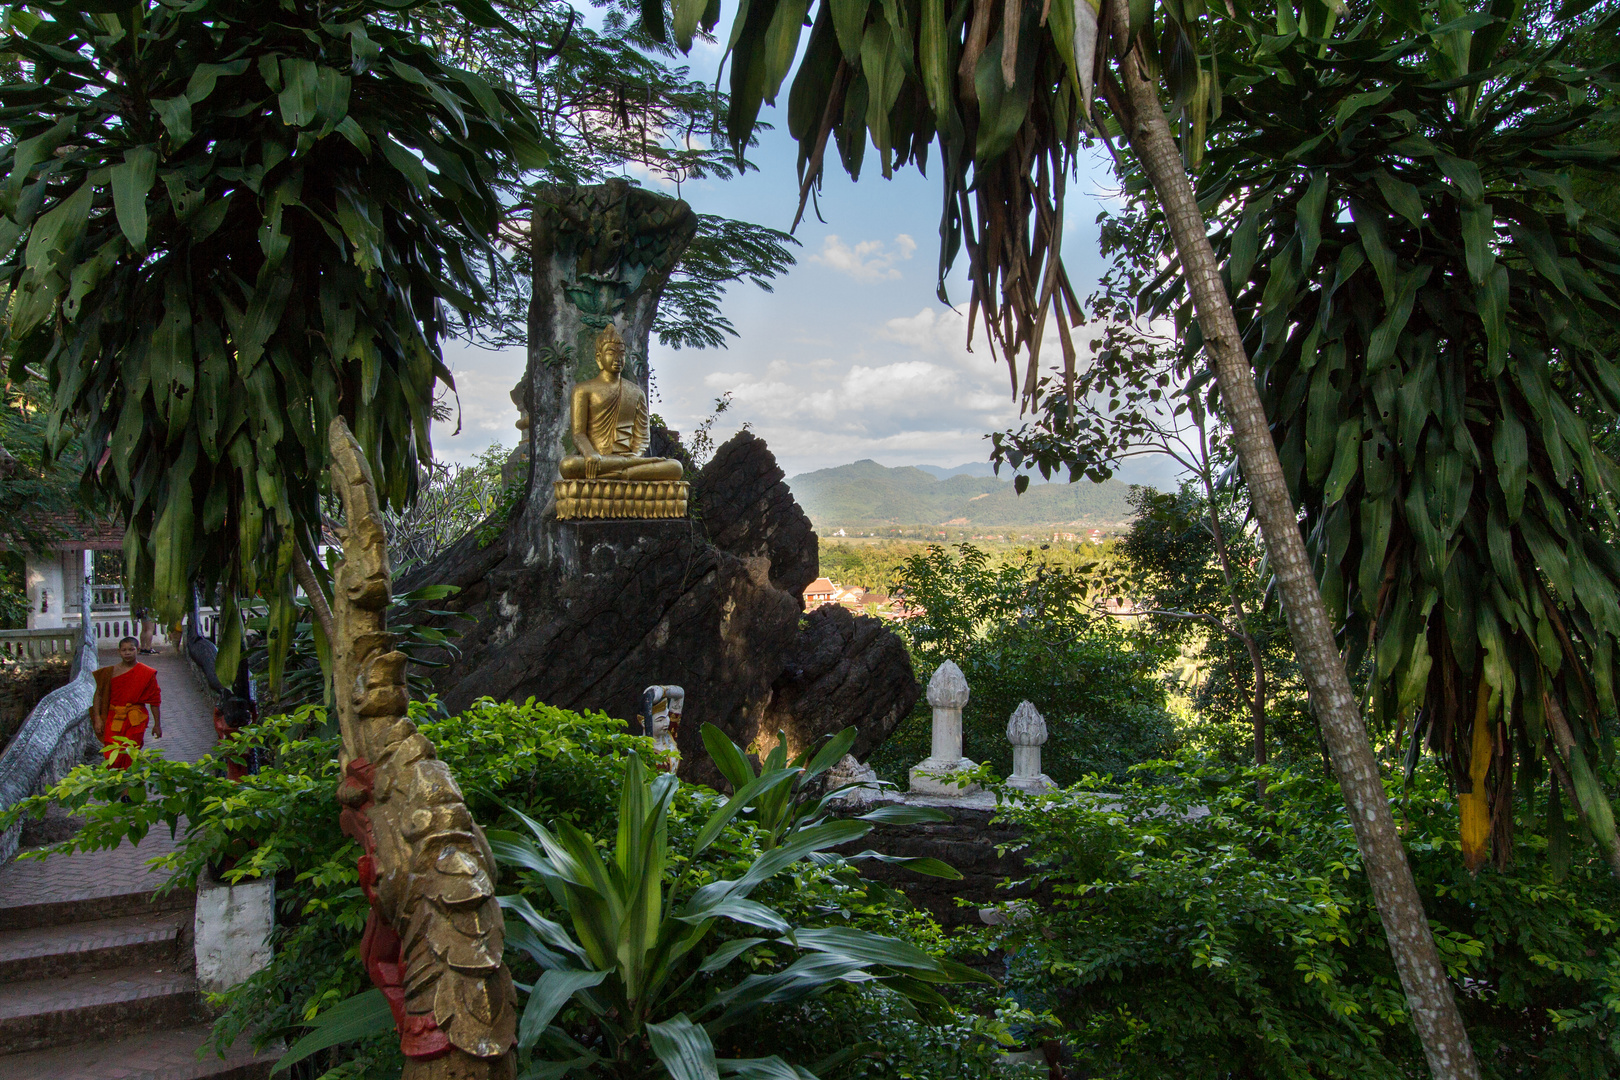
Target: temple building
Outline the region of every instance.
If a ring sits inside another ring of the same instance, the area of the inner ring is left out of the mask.
[[[27,629],[59,628],[72,623],[76,625],[84,583],[93,579],[95,551],[122,551],[124,528],[114,522],[88,520],[69,513],[43,514],[33,524],[38,531],[55,536],[39,551],[24,551],[24,584],[28,605]],[[121,604],[123,592],[116,598],[107,598]],[[98,595],[93,602],[104,599]]]

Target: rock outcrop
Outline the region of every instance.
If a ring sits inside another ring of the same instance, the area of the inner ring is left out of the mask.
[[[648,455],[681,460],[691,481],[691,519],[651,521],[558,521],[554,487],[561,459],[572,453],[570,387],[597,376],[593,342],[605,326],[614,325],[625,345],[623,377],[647,391],[649,338],[660,296],[699,224],[689,206],[620,181],[537,190],[530,232],[534,273],[529,319],[529,362],[515,394],[526,444],[510,463],[521,497],[504,522],[488,522],[398,583],[401,592],[428,584],[455,584],[459,593],[426,606],[465,617],[457,650],[446,650],[434,681],[447,707],[459,709],[481,695],[520,701],[531,696],[562,708],[597,709],[634,722],[645,686],[672,683],[686,688],[685,711],[679,736],[683,777],[718,784],[720,780],[700,742],[700,726],[711,721],[744,747],[756,742],[764,715],[807,738],[851,724],[863,729],[858,753],[870,752],[908,710],[919,692],[903,648],[890,630],[830,614],[802,622],[804,588],[818,576],[817,538],[765,443],[746,431],[729,440],[698,472],[675,436],[651,421]],[[423,610],[405,616],[434,626],[447,620]]]
[[[764,442],[750,432],[743,430],[722,445],[699,475],[694,494],[696,514],[712,544],[742,559],[768,559],[771,585],[802,599],[804,589],[818,577],[818,541],[808,518],[794,500],[784,474]]]
[[[683,757],[682,774],[708,783],[717,780],[698,735],[702,723],[711,721],[744,746],[757,735],[758,717],[798,632],[799,606],[795,598],[776,589],[754,566],[707,543],[693,524],[686,521],[561,522],[558,564],[491,582],[501,595],[464,642],[464,656],[445,671],[443,698],[448,708],[458,711],[483,694],[517,702],[532,697],[569,710],[597,709],[630,721],[637,716],[645,686],[676,683],[688,689],[685,719],[676,740]]]
[[[763,735],[784,732],[790,755],[851,725],[860,731],[851,751],[857,759],[864,759],[886,739],[913,708],[921,695],[906,649],[895,633],[878,618],[853,615],[840,606],[828,605],[809,613],[787,656],[761,724]]]
[[[552,521],[549,542],[536,551],[511,528],[482,545],[470,535],[402,583],[402,588],[437,582],[460,585],[464,592],[433,604],[473,619],[435,680],[446,707],[459,710],[481,695],[520,701],[531,696],[564,709],[597,709],[634,722],[646,685],[675,683],[686,688],[685,714],[678,737],[684,778],[717,786],[722,782],[701,743],[700,726],[711,721],[744,748],[780,729],[804,744],[853,724],[861,731],[853,752],[862,758],[885,739],[921,695],[903,644],[882,622],[826,607],[803,617],[802,591],[817,575],[817,535],[782,480],[784,475],[764,442],[746,431],[726,443],[694,480],[695,516],[689,521]]]

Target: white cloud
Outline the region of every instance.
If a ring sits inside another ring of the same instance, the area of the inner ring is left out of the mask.
[[[460,342],[453,342],[446,348],[445,359],[454,376],[460,405],[459,414],[446,423],[434,423],[432,436],[435,456],[440,460],[467,463],[494,442],[510,448],[518,441],[519,433],[515,427],[517,411],[508,394],[521,378],[525,362],[524,350],[516,348],[496,351],[478,349]]]
[[[842,241],[837,234],[825,236],[821,252],[808,255],[808,261],[820,264],[850,276],[859,281],[897,280],[902,276],[895,264],[910,259],[918,246],[909,235],[903,233],[896,236],[891,246],[877,240],[859,241],[852,247]]]

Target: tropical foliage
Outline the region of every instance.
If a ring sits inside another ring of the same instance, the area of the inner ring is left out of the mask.
[[[1197,181],[1291,491],[1302,507],[1323,596],[1350,668],[1370,667],[1369,715],[1377,726],[1406,740],[1409,773],[1426,746],[1464,794],[1470,858],[1511,858],[1515,815],[1499,810],[1515,791],[1541,786],[1573,801],[1620,871],[1612,811],[1593,770],[1611,745],[1620,567],[1608,541],[1614,534],[1614,468],[1595,434],[1613,430],[1620,387],[1601,313],[1615,309],[1619,223],[1603,215],[1594,184],[1620,170],[1620,149],[1612,142],[1616,55],[1591,43],[1615,36],[1615,13],[1582,27],[1532,26],[1507,6],[1473,14],[1447,4],[1351,12],[1358,21],[1336,25],[1313,7],[1279,12],[1275,36],[1254,23],[1223,39],[1219,65],[1234,81],[1222,115],[1211,123]],[[1154,407],[1161,386],[1200,406],[1211,390],[1185,276],[1176,262],[1153,269],[1168,240],[1142,175],[1130,164],[1125,177],[1141,208],[1104,229],[1117,261],[1114,286],[1100,290],[1105,314],[1120,324],[1173,323],[1181,336],[1179,356],[1153,359],[1125,332],[1113,336],[1079,389],[1103,388],[1126,425]],[[1056,373],[1044,382],[1040,421],[1005,439],[1005,448],[1054,467],[1087,468],[1118,454],[1068,402]]]
[[[495,33],[459,18],[453,8],[430,3],[407,9],[398,18],[439,47],[450,62],[508,87],[529,106],[555,151],[542,175],[547,182],[582,185],[624,175],[627,166],[667,182],[730,180],[751,166],[735,157],[715,130],[728,98],[667,59],[671,49],[649,35],[639,23],[635,0],[611,0],[593,5],[594,15],[566,0],[492,0],[511,30]],[[672,272],[655,316],[654,331],[666,347],[721,348],[737,332],[721,310],[720,297],[730,284],[748,281],[769,292],[771,279],[793,265],[793,238],[778,230],[726,217],[702,214],[693,241]],[[510,263],[492,268],[489,305],[473,324],[473,333],[485,346],[527,345],[531,268],[527,231],[532,201],[527,193],[516,200],[502,223],[501,236],[512,248]]]
[[[776,1057],[718,1056],[717,1047],[740,1049],[751,1041],[742,1028],[772,1006],[791,1006],[843,982],[892,991],[925,1006],[946,1007],[937,984],[987,979],[963,965],[935,957],[907,942],[846,925],[799,926],[750,894],[809,855],[861,838],[872,826],[860,821],[823,821],[794,829],[760,851],[737,877],[704,875],[699,858],[754,795],[765,789],[757,779],[711,813],[682,859],[670,853],[668,817],[679,782],[667,773],[649,782],[640,758],[632,755],[625,766],[615,844],[603,853],[590,836],[563,820],[553,832],[523,815],[532,840],[511,833],[490,835],[499,859],[519,869],[526,888],[503,903],[527,925],[509,930],[514,946],[529,954],[541,969],[519,1023],[519,1055],[533,1054],[533,1075],[654,1075],[656,1062],[678,1080],[724,1075],[810,1078],[855,1055],[851,1047],[809,1070]],[[566,915],[566,923],[543,915],[529,900],[534,894],[548,895]]]
[[[1293,764],[1320,757],[1320,745],[1280,610],[1265,602],[1258,537],[1243,522],[1244,507],[1229,494],[1215,503],[1226,558],[1217,550],[1208,495],[1186,482],[1177,491],[1162,493],[1141,487],[1132,490],[1139,514],[1119,546],[1122,564],[1113,579],[1162,646],[1179,650],[1171,668],[1199,719],[1183,727],[1184,740],[1217,758],[1263,764],[1277,751]],[[1242,623],[1234,612],[1233,591],[1241,602]]]
[[[390,565],[396,575],[403,575],[429,562],[486,520],[510,508],[524,477],[514,476],[510,485],[502,475],[508,451],[497,442],[482,451],[471,464],[437,461],[427,466],[414,503],[385,515],[385,526],[389,539]]]
[[[302,600],[295,606],[291,624],[281,629],[285,643],[284,652],[271,648],[271,616],[255,611],[248,611],[246,663],[253,675],[268,692],[261,708],[268,712],[291,712],[307,705],[329,706],[332,687],[326,672],[330,659],[329,651],[309,605]],[[406,681],[414,699],[432,701],[432,670],[446,666],[457,651],[454,639],[460,634],[461,615],[435,607],[436,602],[454,594],[458,587],[446,585],[428,585],[396,594],[388,610],[390,630],[398,650],[407,656]],[[424,620],[433,620],[441,625],[430,625]]]
[[[1100,797],[1080,789],[1002,811],[1023,828],[1032,878],[1051,898],[1039,906],[1007,905],[1008,918],[990,937],[1009,952],[1009,986],[1022,1002],[1053,1011],[1080,1074],[1128,1078],[1377,1078],[1428,1075],[1335,782],[1289,770],[1212,768],[1187,760],[1155,764],[1151,772]],[[1438,778],[1419,776],[1400,804],[1405,846],[1484,1076],[1597,1080],[1620,1071],[1620,888],[1597,853],[1532,836],[1520,845],[1510,870],[1469,873],[1458,838],[1455,800]],[[1540,803],[1520,810],[1542,816],[1559,811]],[[1564,835],[1540,821],[1537,832]]]
[[[50,401],[41,382],[9,383],[0,406],[0,546],[11,556],[42,549],[58,538],[60,517],[85,516],[78,497],[75,457],[59,458],[51,454],[45,438]]]
[[[545,164],[543,140],[524,104],[508,91],[441,62],[432,49],[378,20],[373,5],[283,9],[270,21],[253,4],[138,5],[107,15],[51,1],[12,13],[5,49],[24,60],[23,79],[0,86],[0,107],[14,141],[0,153],[3,248],[25,245],[7,265],[13,380],[39,370],[53,389],[49,438],[56,449],[82,437],[87,485],[100,489],[128,524],[125,558],[137,602],[150,601],[167,623],[181,615],[195,578],[226,589],[220,668],[233,674],[241,651],[235,598],[262,589],[279,607],[291,603],[291,562],[314,555],[329,418],[342,414],[358,434],[386,503],[400,507],[415,491],[436,384],[451,382],[439,355],[451,308],[472,312],[485,295],[472,263],[493,257],[490,240],[501,210],[492,161]],[[454,6],[471,25],[497,26],[498,16],[476,0]]]
[[[52,456],[78,445],[85,492],[101,496],[128,522],[126,564],[137,601],[175,618],[198,578],[206,594],[222,585],[226,609],[219,664],[229,677],[242,653],[238,600],[262,593],[285,627],[294,589],[317,545],[327,420],[342,414],[368,452],[385,507],[398,513],[413,501],[429,459],[428,430],[453,384],[439,352],[447,333],[504,340],[526,323],[525,177],[586,183],[637,159],[669,176],[731,176],[738,168],[721,149],[669,145],[668,129],[708,127],[716,99],[614,13],[594,31],[566,3],[418,0],[402,5],[359,0],[334,7],[284,6],[269,20],[254,4],[140,5],[103,14],[53,2],[16,9],[5,26],[0,113],[11,143],[0,151],[0,244],[10,304],[10,379],[38,378],[52,388],[47,439]],[[718,295],[745,278],[763,286],[793,262],[783,233],[708,216],[687,259],[676,271],[660,337],[672,345],[722,345],[731,328],[718,314]]]
[[[1065,183],[1090,107],[1098,9],[1087,0],[1046,4],[988,0],[885,0],[751,0],[738,6],[727,37],[731,96],[724,126],[739,155],[754,135],[763,103],[777,103],[808,26],[803,55],[786,97],[788,130],[798,142],[802,208],[822,182],[829,142],[852,178],[859,179],[869,138],[883,177],[910,163],[926,169],[930,144],[937,144],[937,168],[943,177],[939,293],[945,299],[945,277],[965,242],[970,255],[971,309],[978,313],[1012,369],[1015,391],[1019,385],[1016,355],[1022,346],[1037,355],[1049,313],[1055,315],[1064,355],[1073,361],[1071,329],[1082,317],[1059,256]],[[641,0],[641,25],[650,36],[689,51],[695,35],[716,28],[722,14],[719,0],[673,0],[668,24],[663,0]],[[1191,92],[1207,103],[1212,79],[1197,77],[1195,61],[1192,87],[1177,84],[1178,105]],[[1180,51],[1194,46],[1183,36],[1165,38],[1178,76],[1189,68]],[[1028,365],[1026,393],[1034,391],[1036,364]]]
[[[1352,668],[1366,655],[1373,666],[1372,715],[1390,729],[1405,729],[1409,771],[1426,745],[1460,788],[1469,859],[1511,857],[1514,815],[1502,809],[1517,788],[1549,783],[1571,797],[1620,873],[1620,840],[1594,768],[1616,713],[1615,660],[1620,654],[1620,560],[1614,552],[1616,470],[1589,433],[1620,411],[1620,368],[1589,332],[1584,311],[1620,311],[1620,227],[1573,197],[1573,174],[1620,175],[1620,146],[1581,143],[1583,126],[1608,116],[1617,68],[1568,65],[1564,43],[1516,39],[1507,8],[1468,19],[1442,6],[1398,18],[1379,14],[1320,47],[1249,50],[1253,69],[1211,133],[1212,150],[1198,185],[1228,201],[1216,239],[1290,484],[1302,505],[1325,599]],[[1150,293],[1151,309],[1171,315],[1184,302],[1174,273]],[[1199,348],[1197,327],[1189,328],[1188,351]]]
[[[176,874],[170,887],[187,888],[209,867],[226,880],[276,876],[278,912],[271,965],[213,1001],[221,1010],[214,1037],[224,1047],[237,1039],[295,1044],[312,1025],[324,1036],[332,1029],[319,1021],[350,1000],[351,1039],[291,1066],[293,1080],[309,1080],[336,1066],[338,1076],[398,1075],[397,1042],[367,1007],[364,970],[356,957],[368,905],[357,884],[357,849],[341,831],[331,795],[339,776],[337,748],[320,707],[308,707],[245,728],[234,744],[196,762],[171,762],[154,750],[139,752],[127,774],[86,766],[15,812],[39,813],[51,799],[85,820],[85,828],[56,850],[91,850],[139,840],[155,828],[177,830],[179,842],[157,865]],[[965,979],[937,925],[884,886],[862,880],[842,861],[815,862],[781,844],[766,849],[761,830],[714,792],[664,779],[665,900],[679,915],[694,892],[717,882],[734,883],[768,854],[778,869],[732,901],[740,912],[750,902],[811,933],[804,949],[771,941],[737,945],[752,930],[727,918],[719,919],[688,956],[682,978],[724,948],[732,953],[732,966],[698,974],[692,986],[725,978],[729,985],[788,968],[793,958],[831,956],[829,942],[877,942],[899,967],[870,961],[886,982],[905,981],[900,972]],[[484,700],[456,716],[440,717],[433,702],[412,703],[411,719],[454,767],[476,819],[497,829],[528,830],[522,819],[545,822],[553,837],[588,828],[614,844],[627,762],[633,753],[650,760],[653,746],[605,716]],[[827,982],[795,1004],[767,1003],[755,1022],[721,1034],[713,1041],[728,1058],[755,1056],[818,1064],[851,1047],[824,1072],[824,1080],[933,1080],[1024,1075],[997,1065],[997,1053],[1015,1041],[1012,1024],[1029,1022],[1025,1012],[985,987],[956,984],[950,996],[971,995],[958,1006],[924,1005],[930,1023],[902,993],[849,980]],[[816,847],[834,835],[857,839],[875,823],[816,821],[800,813],[800,829],[787,841]],[[544,971],[522,947],[526,923],[513,912],[508,960],[520,981],[531,986]],[[535,877],[521,901],[541,917],[570,928],[571,912]],[[267,766],[235,783],[223,777],[223,757],[258,748]],[[562,1029],[578,1031],[589,1015],[570,1004],[554,1016]],[[704,837],[705,826],[722,811],[728,822]],[[921,998],[937,982],[904,985]],[[788,787],[799,776],[784,768]]]

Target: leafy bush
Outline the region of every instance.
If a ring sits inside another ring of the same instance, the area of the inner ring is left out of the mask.
[[[244,729],[241,739],[266,749],[270,765],[236,783],[225,780],[218,755],[190,763],[165,761],[160,751],[140,751],[126,774],[91,765],[74,771],[52,793],[19,806],[17,813],[41,812],[52,799],[86,818],[85,829],[55,850],[95,849],[140,839],[157,826],[171,828],[182,838],[176,850],[157,861],[177,874],[170,887],[188,887],[207,866],[219,867],[228,881],[263,874],[277,877],[278,920],[271,966],[213,1001],[223,1010],[214,1033],[221,1046],[250,1031],[255,1042],[295,1041],[312,1019],[367,989],[357,950],[368,907],[356,881],[357,848],[340,832],[333,794],[339,778],[336,740],[316,735],[326,724],[320,708],[306,707]],[[623,765],[630,750],[651,757],[651,741],[625,734],[623,723],[600,714],[581,715],[534,703],[512,705],[483,700],[458,716],[437,718],[437,702],[413,702],[411,717],[451,764],[475,817],[495,833],[522,825],[516,814],[611,837],[617,827]],[[731,1057],[780,1055],[817,1063],[841,1048],[860,1045],[859,1050],[823,1080],[1013,1076],[996,1062],[999,1046],[1012,1038],[1001,1019],[978,1019],[958,1006],[939,1008],[927,1023],[897,993],[878,993],[832,980],[809,1002],[770,1005],[758,1022],[738,1027],[723,1050]],[[842,927],[901,940],[910,959],[943,971],[954,956],[935,923],[884,886],[862,880],[841,860],[822,866],[800,858],[758,885],[749,897],[793,926]],[[730,821],[694,862],[686,854],[724,800],[706,788],[671,783],[667,828],[672,863],[699,885],[740,875],[768,849],[767,832],[788,844],[815,825],[816,803],[786,823]],[[335,1066],[330,1078],[399,1075],[396,1040],[384,1034],[294,1066],[294,1078],[322,1075],[319,1065]],[[533,982],[540,972],[515,933],[507,956],[520,982]],[[528,901],[542,917],[567,919],[544,892],[532,891]],[[769,967],[765,946],[733,960],[752,974]],[[755,790],[787,790],[793,786],[763,776]],[[808,1016],[827,1029],[788,1030]],[[989,996],[973,1003],[993,1014],[997,1003]],[[128,787],[134,802],[116,801]]]
[[[1094,614],[1080,573],[1039,563],[1033,553],[996,567],[984,551],[963,543],[954,555],[938,545],[907,560],[899,585],[905,600],[923,612],[900,623],[920,678],[926,681],[942,661],[953,660],[965,674],[972,693],[963,717],[965,754],[1003,776],[1011,772],[1011,748],[1006,736],[1007,719],[1022,700],[1031,700],[1045,718],[1051,736],[1043,749],[1043,769],[1060,783],[1072,782],[1093,771],[1117,776],[1139,761],[1160,756],[1168,750],[1173,728],[1164,706],[1164,688],[1153,672],[1163,658],[1133,642],[1119,626]],[[885,778],[903,783],[905,769],[928,755],[932,715],[924,699],[871,761]]]
[[[1196,718],[1181,731],[1182,745],[1235,764],[1255,764],[1252,704],[1255,679],[1252,660],[1232,610],[1232,587],[1243,603],[1246,628],[1260,655],[1265,687],[1263,710],[1269,761],[1310,770],[1321,760],[1320,741],[1279,603],[1267,595],[1262,546],[1250,514],[1245,490],[1220,493],[1219,518],[1233,577],[1230,585],[1225,577],[1210,524],[1210,502],[1205,493],[1188,481],[1172,494],[1134,486],[1129,499],[1137,514],[1119,548],[1123,561],[1113,585],[1139,608],[1153,610],[1144,623],[1160,648],[1180,650],[1179,663],[1172,665],[1171,680],[1188,698]]]
[[[1101,798],[1080,788],[1003,811],[1024,828],[1034,878],[1046,898],[1037,906],[1008,906],[1009,923],[989,935],[1010,953],[1009,982],[1020,1000],[1052,1009],[1085,1075],[1127,1078],[1377,1078],[1427,1075],[1336,784],[1283,770],[1219,771],[1185,760],[1155,765],[1156,780],[1135,779],[1122,793]],[[1595,1080],[1620,1073],[1620,886],[1589,848],[1566,867],[1539,836],[1524,839],[1509,870],[1470,876],[1462,866],[1453,798],[1438,784],[1421,780],[1404,798],[1402,833],[1437,941],[1486,1076]],[[1267,794],[1257,801],[1255,781],[1264,775]]]
[[[804,1002],[841,982],[866,984],[866,993],[882,988],[924,1005],[947,1006],[935,985],[986,979],[963,965],[940,959],[907,942],[850,925],[848,919],[816,919],[817,926],[796,923],[752,895],[809,856],[864,836],[873,825],[853,819],[807,823],[758,853],[734,876],[711,873],[700,858],[751,799],[762,797],[775,776],[768,771],[711,812],[682,859],[671,851],[668,816],[680,781],[666,773],[649,782],[639,756],[631,755],[625,766],[616,843],[603,853],[591,836],[563,820],[553,832],[525,817],[532,840],[515,833],[492,832],[489,839],[503,862],[518,869],[523,888],[502,903],[522,918],[508,927],[509,939],[540,966],[517,1031],[520,1056],[533,1058],[526,1074],[558,1078],[570,1075],[656,1075],[660,1065],[676,1077],[714,1076],[720,1071],[761,1080],[776,1076],[815,1080],[815,1074],[774,1055],[753,1055],[749,1031],[775,1006]],[[822,1072],[855,1055],[845,1046],[814,1067]],[[560,908],[567,920],[554,920],[535,908],[534,901]],[[719,1059],[715,1039],[732,1052]]]
[[[137,752],[127,773],[90,765],[76,769],[48,794],[20,804],[13,813],[40,813],[53,800],[86,819],[81,832],[50,851],[101,849],[139,841],[153,828],[166,827],[182,841],[154,864],[173,873],[169,888],[190,888],[207,866],[215,866],[226,880],[271,876],[277,879],[278,922],[271,965],[214,1002],[223,1009],[215,1034],[223,1046],[251,1028],[258,1043],[295,1034],[318,1012],[353,995],[367,984],[357,953],[368,905],[357,883],[358,848],[340,830],[334,794],[340,777],[336,738],[303,735],[325,727],[324,711],[310,705],[242,729],[233,752],[257,745],[266,750],[270,765],[234,783],[223,776],[223,750],[194,762],[169,761],[153,750]],[[411,717],[453,767],[476,819],[489,824],[501,820],[503,800],[516,803],[532,814],[593,822],[613,817],[620,757],[631,748],[650,752],[650,741],[624,734],[624,724],[599,713],[578,714],[532,702],[517,706],[484,699],[456,717],[435,719],[436,701],[411,702]],[[385,1062],[398,1060],[386,1039],[370,1049]],[[127,788],[133,802],[118,801]]]
[[[329,686],[327,644],[317,630],[317,619],[306,601],[250,616],[247,620],[248,640],[247,661],[251,673],[268,692],[270,712],[289,712],[306,705],[328,705]],[[388,623],[395,640],[395,648],[407,655],[406,680],[414,699],[433,702],[432,669],[445,667],[458,651],[453,639],[460,636],[459,614],[435,608],[435,603],[460,591],[458,586],[435,584],[395,593],[388,610]],[[271,644],[278,630],[287,646],[279,657]],[[315,573],[330,582],[330,568],[316,564]],[[290,619],[283,628],[273,624],[283,610]],[[331,557],[334,561],[341,555],[335,548]],[[335,725],[327,734],[335,734]]]

